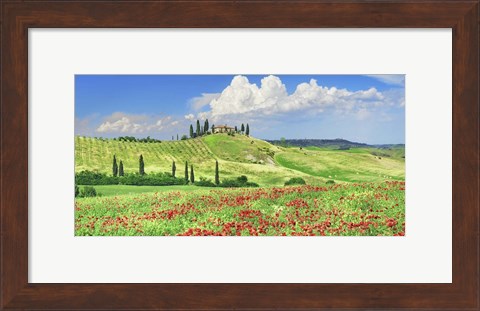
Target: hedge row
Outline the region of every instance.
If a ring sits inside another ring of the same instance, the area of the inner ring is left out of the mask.
[[[136,185],[141,186],[146,185],[155,186],[178,185],[183,185],[188,182],[183,179],[173,177],[170,173],[160,173],[140,175],[141,174],[126,174],[123,176],[113,176],[102,173],[87,171],[83,171],[75,174],[75,183],[79,185]]]

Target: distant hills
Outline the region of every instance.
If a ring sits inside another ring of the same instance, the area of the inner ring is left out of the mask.
[[[371,145],[363,143],[354,142],[343,139],[338,138],[336,139],[296,139],[274,140],[264,140],[274,145],[282,146],[305,147],[311,147],[309,146],[318,147],[330,147],[341,150],[358,147],[388,148],[399,147],[404,147],[404,144],[385,144]]]

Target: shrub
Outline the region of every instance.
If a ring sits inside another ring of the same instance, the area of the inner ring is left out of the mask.
[[[300,177],[294,177],[285,182],[284,186],[293,185],[305,185],[306,183],[304,179]]]
[[[93,187],[89,186],[85,186],[81,191],[80,196],[83,197],[96,197],[97,195],[96,189]]]
[[[169,173],[155,173],[153,174],[147,174],[143,175],[135,174],[131,174],[125,175],[123,180],[119,181],[126,185],[134,185],[141,186],[145,185],[154,186],[177,185],[185,185],[185,179],[179,179],[175,178]]]
[[[80,193],[80,189],[79,189],[78,185],[75,184],[75,197],[78,197]]]
[[[334,180],[329,180],[325,183],[328,184],[335,184]]]
[[[221,182],[218,186],[221,187],[227,187],[231,188],[240,187],[258,187],[260,186],[256,183],[252,182],[248,182],[248,178],[246,176],[242,175],[243,176],[238,177],[235,179],[226,179]]]
[[[236,179],[223,179],[219,185],[221,187],[241,187],[244,185],[241,183]]]
[[[105,174],[89,171],[81,171],[83,172],[76,173],[75,176],[75,183],[81,185],[101,185],[118,184],[118,177],[110,176],[108,176]]]
[[[248,179],[245,175],[241,175],[243,176],[237,177],[237,180],[241,183],[245,183],[249,180]]]
[[[214,187],[216,186],[211,180],[207,179],[204,177],[200,177],[200,181],[195,182],[196,187],[197,186],[204,187]]]
[[[183,185],[187,183],[183,178],[179,179],[172,176],[171,173],[156,173],[141,175],[138,173],[130,174],[126,174],[123,176],[108,176],[105,174],[88,171],[83,171],[75,174],[75,183],[82,185],[120,185],[149,185],[153,186],[174,185]]]

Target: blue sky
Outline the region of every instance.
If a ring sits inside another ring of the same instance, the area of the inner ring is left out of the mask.
[[[172,136],[187,134],[191,123],[208,118],[210,124],[239,125],[243,123],[249,123],[252,136],[265,139],[294,138],[343,139],[374,144],[389,143],[404,143],[405,138],[404,75],[278,75],[274,74],[256,75],[79,75],[75,76],[75,135],[106,137],[130,136],[143,137],[149,136],[160,139],[171,139]]]

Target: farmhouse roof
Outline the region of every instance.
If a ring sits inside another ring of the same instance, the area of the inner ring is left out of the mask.
[[[219,126],[215,126],[215,128],[226,128],[233,129],[233,127],[230,127],[225,125],[221,125]]]

